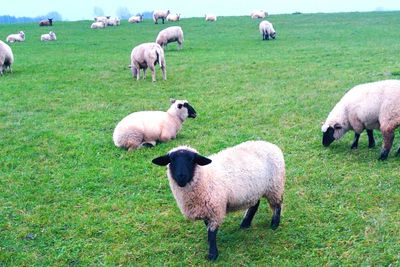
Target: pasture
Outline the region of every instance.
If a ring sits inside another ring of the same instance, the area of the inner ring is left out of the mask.
[[[215,266],[271,265],[281,266],[362,265],[400,265],[400,158],[393,155],[400,144],[399,130],[387,162],[378,161],[382,137],[376,132],[377,147],[368,150],[366,133],[362,134],[358,150],[350,150],[353,132],[326,148],[322,146],[321,123],[344,93],[356,84],[387,79],[398,79],[400,74],[400,12],[275,15],[268,17],[277,31],[277,40],[263,42],[257,28],[260,21],[248,17],[219,17],[216,23],[206,23],[203,18],[184,19],[179,22],[154,25],[150,19],[135,25],[122,21],[121,26],[97,30],[90,30],[91,21],[69,22],[55,22],[52,28],[42,28],[35,24],[0,25],[0,36],[3,41],[9,33],[25,31],[27,41],[10,45],[14,53],[13,73],[0,77],[0,266],[30,266],[207,265],[207,236],[203,221],[191,222],[182,216],[171,193],[164,169],[151,164],[152,159],[179,145],[186,144],[207,155],[247,140],[266,140],[278,145],[284,152],[287,176],[281,225],[275,232],[269,228],[271,214],[264,200],[249,230],[238,229],[244,212],[230,213],[220,228],[217,239],[220,254]],[[112,136],[115,125],[129,113],[141,110],[167,110],[170,97],[189,100],[199,117],[186,120],[176,140],[129,153],[114,146]],[[147,80],[134,81],[128,68],[132,48],[140,43],[154,41],[159,30],[172,25],[181,25],[185,35],[183,50],[177,52],[175,43],[169,44],[165,52],[167,67],[167,81],[162,81],[160,68],[156,66],[157,82],[152,83],[149,70]],[[40,35],[52,30],[57,34],[57,42],[40,43]]]

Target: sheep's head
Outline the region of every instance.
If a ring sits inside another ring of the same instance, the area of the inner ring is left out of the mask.
[[[276,32],[272,32],[274,33],[271,33],[270,37],[271,35],[271,38],[275,39],[276,37]]]
[[[169,110],[169,112],[170,112],[180,117],[180,118],[183,122],[187,117],[192,118],[196,118],[197,114],[194,108],[189,104],[187,100],[180,100],[170,99],[171,106]]]
[[[205,157],[198,154],[195,150],[188,147],[179,147],[172,150],[166,155],[158,157],[152,160],[152,164],[153,163],[160,166],[165,166],[169,164],[168,169],[170,177],[181,187],[184,187],[193,180],[194,173],[197,165],[203,166],[212,163],[211,159]]]
[[[336,123],[333,125],[332,126],[326,123],[321,127],[321,129],[323,133],[323,137],[322,144],[326,147],[327,147],[335,140],[337,140],[341,138],[346,132],[346,127],[343,127],[343,125],[339,123]]]

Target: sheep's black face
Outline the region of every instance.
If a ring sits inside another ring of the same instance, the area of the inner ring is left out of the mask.
[[[271,34],[271,38],[275,39],[276,37],[276,32],[274,32]]]
[[[188,109],[188,117],[193,118],[195,118],[197,115],[195,110],[189,103],[185,103],[182,105]]]
[[[334,131],[335,131],[333,127],[328,127],[326,131],[324,132],[323,133],[323,137],[322,144],[326,147],[327,147],[335,140],[334,135]]]

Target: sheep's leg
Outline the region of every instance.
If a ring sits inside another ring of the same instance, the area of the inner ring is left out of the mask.
[[[151,69],[152,77],[152,82],[155,82],[156,80],[155,68],[154,65],[149,65],[150,71]]]
[[[209,248],[208,259],[212,261],[216,260],[218,256],[218,250],[216,241],[217,231],[218,233],[218,228],[214,229],[216,230],[210,230],[212,229],[208,228],[208,238]]]
[[[162,18],[162,24],[164,24],[164,18]]]
[[[382,130],[382,134],[384,141],[383,147],[380,155],[379,160],[386,160],[388,156],[392,146],[394,138],[394,131],[391,129],[384,129],[386,130]]]
[[[163,80],[166,80],[166,67],[165,66],[161,66]]]
[[[141,143],[140,147],[154,147],[156,145],[156,141],[146,141],[142,143]]]
[[[277,203],[274,205],[272,205],[273,210],[273,214],[271,222],[271,229],[276,230],[278,227],[280,222],[281,208],[281,203]]]
[[[353,142],[351,146],[351,149],[356,149],[358,148],[358,144],[360,136],[360,134],[355,132],[355,134]]]
[[[146,79],[146,72],[147,68],[144,68],[143,71],[143,79]]]
[[[373,130],[371,130],[367,129],[368,141],[368,147],[371,148],[375,147],[375,140],[373,134]]]
[[[245,229],[245,228],[249,228],[256,212],[257,212],[260,202],[260,200],[258,200],[258,201],[255,205],[251,207],[247,210],[244,218],[241,223],[240,228]]]

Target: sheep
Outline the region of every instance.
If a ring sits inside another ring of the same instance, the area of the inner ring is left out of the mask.
[[[168,43],[175,42],[175,40],[178,44],[178,49],[182,49],[182,46],[184,39],[182,28],[179,26],[172,26],[160,31],[156,39],[156,43],[160,45],[160,46],[164,48],[166,47]]]
[[[375,146],[375,141],[373,135],[373,130],[378,128],[382,132],[383,140],[383,146],[380,155],[379,160],[386,160],[393,144],[394,136],[394,131],[400,124],[400,81],[396,80],[385,80],[375,82],[357,85],[348,91],[335,106],[329,114],[325,122],[321,128],[323,135],[322,144],[326,147],[330,145],[333,141],[341,138],[347,131],[352,130],[356,133],[351,148],[353,149],[357,148],[360,135],[365,128],[367,131],[370,148]],[[398,157],[400,154],[400,147],[397,152]]]
[[[273,26],[269,21],[265,20],[261,22],[260,22],[259,26],[259,30],[262,36],[263,40],[269,40],[270,36],[273,39],[277,38],[276,37],[276,32]]]
[[[53,19],[51,18],[46,19],[48,20],[43,20],[39,22],[39,26],[52,26],[53,24]]]
[[[98,29],[105,28],[106,26],[106,24],[104,22],[100,21],[98,22],[93,22],[91,25],[91,29]]]
[[[197,115],[193,107],[189,104],[187,100],[180,100],[170,99],[171,106],[166,112],[162,111],[142,111],[133,113],[127,116],[118,123],[113,134],[113,139],[115,146],[128,149],[128,152],[144,146],[155,146],[157,141],[165,142],[175,138],[177,134],[180,130],[184,121],[188,118],[195,118]]]
[[[3,72],[8,69],[11,73],[12,70],[11,67],[12,63],[13,65],[14,59],[13,53],[9,45],[0,40],[0,75],[3,75]]]
[[[6,41],[10,43],[18,42],[22,42],[25,41],[25,33],[22,31],[18,32],[20,33],[15,34],[11,34],[7,36]]]
[[[168,20],[166,21],[170,21],[175,22],[180,20],[180,18],[181,14],[177,14],[173,15],[174,14],[169,14],[166,19]]]
[[[131,65],[130,65],[132,73],[133,78],[140,79],[140,69],[143,69],[143,78],[146,79],[146,71],[148,66],[152,73],[152,81],[154,82],[156,81],[155,74],[155,66],[158,62],[162,70],[163,80],[166,80],[166,64],[164,55],[164,51],[160,45],[156,43],[143,43],[133,48],[131,55]]]
[[[94,18],[94,21],[97,22],[103,22],[107,27],[108,19],[110,19],[110,16],[98,16]]]
[[[218,254],[216,239],[217,231],[227,213],[235,210],[248,209],[240,225],[242,229],[249,228],[259,205],[261,197],[266,197],[273,212],[271,223],[271,228],[275,230],[279,227],[285,180],[285,165],[282,151],[274,144],[264,141],[248,141],[232,147],[228,148],[208,157],[201,156],[195,149],[185,146],[181,146],[173,149],[166,155],[158,157],[152,160],[154,164],[162,166],[168,165],[167,174],[171,190],[183,215],[192,220],[204,220],[208,231],[209,252],[208,256],[209,260],[217,260]]]
[[[139,23],[143,21],[143,16],[142,14],[138,14],[140,15],[130,17],[128,20],[129,23]]]
[[[111,17],[113,18],[109,18],[107,21],[107,26],[119,26],[120,24],[120,19],[117,17]]]
[[[50,31],[49,34],[45,34],[41,35],[41,36],[40,40],[43,41],[54,41],[58,38],[56,38],[56,34],[52,31]]]
[[[261,18],[263,19],[264,18],[269,15],[268,14],[266,11],[260,10],[256,10],[254,11],[253,11],[250,15],[252,19]]]
[[[217,16],[216,15],[206,14],[205,17],[205,21],[217,21]]]
[[[158,24],[158,19],[161,19],[163,24],[164,24],[164,21],[169,14],[170,14],[170,10],[164,11],[166,10],[157,10],[153,12],[153,22],[154,20],[155,24]]]

